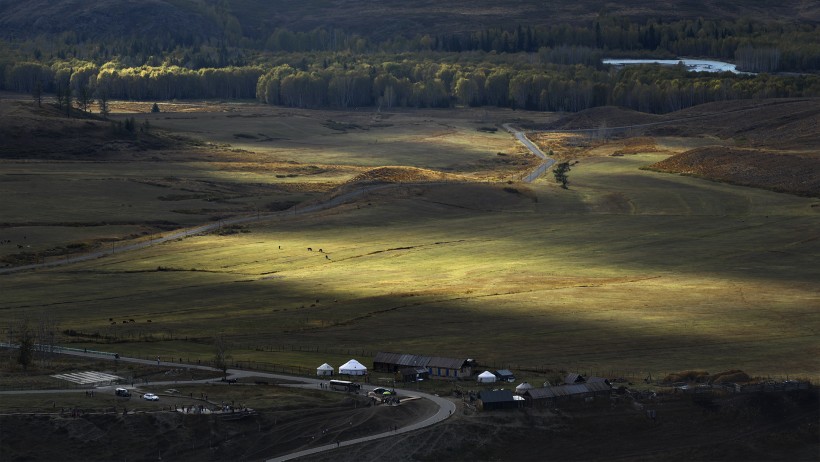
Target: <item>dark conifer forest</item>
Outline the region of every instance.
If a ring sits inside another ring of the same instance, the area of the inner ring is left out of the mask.
[[[726,8],[727,2],[704,2],[708,9],[686,8],[689,2],[682,1],[642,8],[644,1],[628,10],[574,8],[548,2],[524,1],[494,8],[488,1],[472,6],[482,14],[470,15],[467,3],[435,8],[431,2],[276,2],[214,0],[50,2],[0,0],[0,89],[17,92],[49,94],[77,99],[175,100],[198,99],[258,100],[268,104],[299,108],[416,107],[491,106],[551,111],[577,111],[597,106],[616,105],[654,113],[669,112],[707,102],[731,99],[820,96],[820,31],[815,10],[771,6],[767,15],[758,14],[766,9]],[[742,73],[695,73],[682,66],[648,65],[620,68],[602,64],[602,58],[705,58],[733,62]]]

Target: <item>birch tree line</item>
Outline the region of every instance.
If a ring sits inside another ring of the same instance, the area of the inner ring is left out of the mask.
[[[635,21],[614,17],[599,17],[587,24],[567,25],[497,27],[474,31],[435,35],[394,36],[379,40],[336,29],[317,28],[311,31],[290,31],[281,27],[259,37],[241,37],[241,30],[230,20],[230,35],[198,41],[169,37],[115,38],[105,43],[70,34],[59,41],[31,40],[13,47],[0,41],[0,89],[32,94],[39,103],[44,94],[56,94],[58,106],[86,109],[95,98],[106,108],[108,100],[256,99],[268,104],[302,108],[413,107],[493,106],[548,111],[577,111],[601,105],[618,105],[648,112],[668,112],[711,101],[744,98],[820,96],[820,28],[814,25],[738,20]],[[696,74],[681,68],[650,66],[618,70],[602,65],[601,58],[621,55],[662,57],[696,55],[735,60],[740,68],[763,73],[758,75]],[[815,70],[801,75],[768,74],[786,70]]]

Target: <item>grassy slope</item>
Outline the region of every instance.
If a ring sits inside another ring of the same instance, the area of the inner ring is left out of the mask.
[[[63,252],[66,246],[96,245],[171,228],[190,226],[233,214],[284,209],[290,205],[323,194],[376,165],[426,166],[479,178],[512,176],[533,161],[531,156],[522,154],[505,133],[486,133],[475,130],[511,113],[503,110],[485,117],[483,111],[378,114],[308,111],[284,111],[266,106],[240,105],[242,112],[211,112],[211,105],[164,105],[162,114],[117,114],[111,118],[136,117],[139,127],[147,120],[152,128],[148,135],[114,137],[107,121],[68,119],[48,108],[34,109],[29,101],[0,104],[1,133],[14,133],[0,141],[1,191],[6,200],[0,203],[0,242],[0,258],[14,264]],[[189,138],[170,137],[161,129],[167,129],[203,140],[193,144]],[[116,111],[135,110],[132,104],[112,103]],[[331,120],[359,128],[338,130]]]
[[[470,190],[409,188],[316,216],[280,221],[254,228],[250,234],[199,237],[67,269],[10,276],[2,307],[11,315],[48,309],[64,327],[124,336],[186,337],[225,331],[239,347],[286,343],[471,356],[489,363],[537,365],[586,371],[631,370],[667,371],[695,367],[713,370],[738,367],[757,374],[815,374],[817,370],[817,296],[818,216],[812,200],[637,170],[661,157],[648,155],[583,161],[571,173],[573,189],[566,192],[544,182],[533,187],[539,202],[489,186],[473,186]],[[203,347],[175,342],[146,345],[117,344],[116,350],[126,353],[191,351],[209,358]],[[282,355],[237,350],[234,357],[282,363]],[[137,324],[109,326],[108,318],[136,318]],[[184,270],[156,273],[157,266]],[[301,359],[309,367],[319,356]],[[330,261],[315,250],[320,248],[330,255]]]

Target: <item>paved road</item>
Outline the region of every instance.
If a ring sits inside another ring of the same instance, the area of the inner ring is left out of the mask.
[[[555,163],[554,159],[550,158],[538,148],[538,146],[528,139],[523,131],[519,131],[514,128],[508,123],[501,125],[509,132],[515,136],[517,140],[530,150],[533,154],[545,161],[542,163],[522,179],[523,182],[530,183],[534,181],[543,174]]]
[[[434,425],[447,419],[456,411],[455,403],[445,398],[415,390],[395,389],[400,396],[415,397],[430,400],[439,407],[436,413],[424,419],[399,428],[395,431],[390,431],[311,448],[270,459],[269,462],[291,460],[322,452],[388,437],[393,437],[399,434],[406,433]],[[326,384],[328,380],[238,369],[227,369],[227,379],[241,379],[250,377],[286,381],[299,383],[284,385],[288,386],[318,389],[320,383]],[[184,368],[222,372],[218,369],[208,366],[126,357],[120,357],[117,361],[149,365],[156,365],[173,368]],[[5,395],[68,393],[84,393],[88,388],[76,388],[57,390],[26,390],[0,391],[0,396]],[[137,386],[124,386],[130,389],[138,388],[144,386],[171,386],[183,384],[221,382],[221,380],[214,378],[189,381],[159,381],[142,383]],[[113,353],[99,352],[67,351],[60,351],[61,354],[109,360],[114,360]],[[364,385],[362,391],[370,391],[376,386]]]

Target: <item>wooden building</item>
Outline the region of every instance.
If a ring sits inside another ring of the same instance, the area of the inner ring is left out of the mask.
[[[385,352],[378,352],[374,358],[373,363],[373,369],[378,372],[384,372],[395,373],[401,370],[409,368],[425,368],[430,378],[460,379],[472,377],[475,361],[471,359],[463,359]]]
[[[511,390],[487,390],[479,392],[478,398],[478,407],[485,411],[505,409],[513,409],[523,407],[524,401],[521,400],[520,397],[514,396]]]
[[[611,387],[603,382],[594,382],[592,383],[584,383],[538,388],[533,388],[525,391],[523,395],[530,406],[538,407],[555,406],[563,402],[567,402],[571,401],[597,397],[608,397],[611,392]]]
[[[429,378],[429,372],[426,368],[422,367],[412,367],[400,369],[396,374],[396,379],[403,382],[412,382],[428,380]]]

